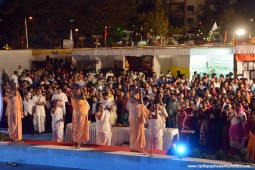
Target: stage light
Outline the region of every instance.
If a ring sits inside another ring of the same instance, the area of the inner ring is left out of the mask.
[[[179,154],[183,154],[185,150],[183,146],[178,146],[177,150]]]
[[[185,145],[183,144],[177,144],[175,152],[175,155],[179,157],[179,159],[181,159],[186,156],[188,155],[188,151]]]

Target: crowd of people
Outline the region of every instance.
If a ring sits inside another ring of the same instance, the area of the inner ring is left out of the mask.
[[[189,131],[194,133],[193,142],[199,145],[207,146],[216,150],[221,149],[226,151],[230,148],[242,149],[247,145],[249,134],[254,133],[255,117],[255,81],[251,84],[245,79],[238,79],[233,77],[233,72],[227,75],[205,74],[201,75],[194,72],[191,79],[177,71],[177,76],[173,76],[170,70],[167,74],[161,73],[157,77],[156,73],[150,71],[142,72],[134,71],[130,70],[117,72],[110,70],[106,73],[98,73],[81,67],[60,65],[51,69],[41,68],[29,70],[24,69],[20,66],[13,74],[10,79],[4,70],[2,76],[2,86],[4,109],[5,116],[2,117],[1,126],[7,126],[7,122],[9,121],[8,100],[19,91],[22,100],[24,116],[22,120],[23,132],[35,134],[52,131],[54,141],[63,141],[64,129],[67,124],[72,122],[74,130],[80,135],[79,139],[73,138],[78,148],[84,139],[89,140],[89,134],[74,126],[81,124],[81,120],[87,125],[89,121],[97,123],[97,144],[111,145],[112,126],[130,126],[130,146],[132,151],[137,151],[146,145],[144,134],[144,127],[149,128],[150,138],[150,144],[152,149],[162,149],[163,141],[162,142],[163,130],[165,127],[172,128],[178,128],[180,133]],[[84,114],[77,115],[77,113],[87,113],[88,118],[83,119]]]

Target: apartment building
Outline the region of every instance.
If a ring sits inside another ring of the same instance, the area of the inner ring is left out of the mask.
[[[213,3],[211,4],[210,1],[206,0],[165,0],[165,2],[164,3],[167,15],[171,24],[172,25],[176,27],[184,27],[185,33],[193,33],[195,28],[197,28],[197,27],[199,23],[199,16],[204,14],[204,10],[206,5],[211,5],[212,9],[213,7]]]

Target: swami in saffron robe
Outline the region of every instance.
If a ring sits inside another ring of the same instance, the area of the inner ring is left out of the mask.
[[[18,92],[18,94],[17,95],[13,97],[8,99],[7,102],[7,106],[6,113],[8,116],[8,131],[10,139],[14,140],[15,141],[20,141],[22,138],[22,121],[23,113],[22,108],[23,104],[22,103],[22,99]]]
[[[87,100],[77,99],[72,98],[71,101],[73,109],[73,118],[72,122],[73,128],[73,142],[79,142],[77,143],[87,142],[89,139],[89,129],[88,114],[89,108],[90,108],[88,103]]]

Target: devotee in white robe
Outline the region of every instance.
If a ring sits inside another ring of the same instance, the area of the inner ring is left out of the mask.
[[[50,101],[59,100],[61,102],[62,106],[63,114],[65,115],[66,114],[66,110],[65,103],[68,102],[68,99],[66,94],[62,92],[62,89],[61,88],[57,88],[57,92],[54,93],[52,97],[52,100]]]
[[[162,150],[163,148],[163,131],[165,123],[165,119],[168,115],[166,109],[158,103],[154,103],[151,107],[150,109],[149,120],[148,118],[149,125],[150,147],[151,149]]]
[[[38,88],[37,93],[32,99],[35,105],[34,104],[35,109],[33,122],[34,124],[34,131],[37,132],[41,133],[45,131],[45,120],[46,118],[45,109],[44,105],[46,104],[46,100],[44,96],[41,93],[41,89],[39,89]]]
[[[115,125],[117,120],[117,109],[116,104],[114,100],[109,98],[109,96],[108,92],[104,92],[103,95],[103,100],[99,102],[101,102],[101,103],[104,107],[104,109],[109,111],[111,115],[110,119],[111,125]]]
[[[52,140],[56,142],[63,142],[64,132],[64,116],[61,102],[59,100],[55,100],[53,109],[51,110],[52,122]]]
[[[99,145],[111,145],[111,136],[112,136],[110,120],[111,115],[109,111],[108,110],[104,110],[104,106],[101,104],[99,104],[98,109],[98,111],[96,113],[96,144]]]

